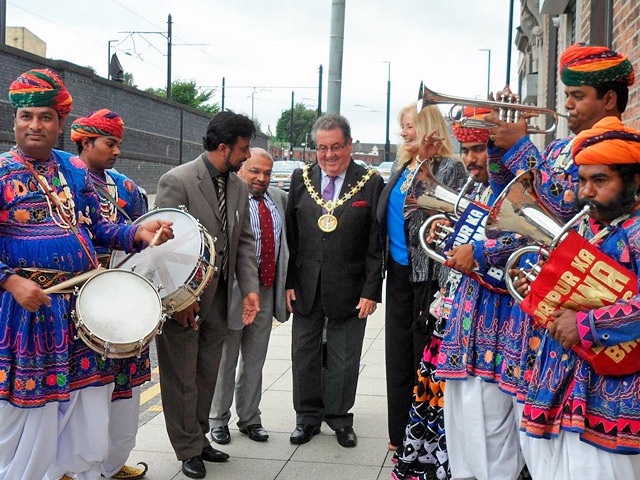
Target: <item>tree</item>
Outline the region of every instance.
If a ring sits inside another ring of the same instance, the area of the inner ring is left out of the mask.
[[[198,88],[194,80],[186,81],[177,80],[172,82],[172,100],[178,103],[184,104],[192,107],[209,114],[214,115],[220,111],[218,103],[207,103],[215,92],[215,88],[207,90]],[[155,89],[150,87],[144,91],[166,98],[166,88]]]
[[[280,143],[285,142],[292,143],[294,147],[300,147],[304,143],[306,138],[307,144],[307,148],[316,148],[311,136],[311,130],[314,123],[317,118],[317,114],[316,110],[308,109],[303,103],[297,103],[294,107],[294,113],[293,139],[291,139],[291,109],[285,110],[278,121],[276,127],[276,138]]]
[[[136,88],[137,88],[137,86],[134,82],[134,78],[132,73],[128,72],[125,72],[123,78],[123,84]]]

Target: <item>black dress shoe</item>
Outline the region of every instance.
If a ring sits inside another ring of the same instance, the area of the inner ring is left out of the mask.
[[[295,444],[303,444],[309,442],[314,435],[320,433],[320,427],[316,426],[303,424],[299,424],[296,428],[292,433],[290,437],[290,443]]]
[[[222,425],[224,426],[214,427],[211,430],[211,436],[213,441],[218,444],[228,444],[230,441],[230,434],[229,429],[227,425]]]
[[[343,447],[348,448],[357,446],[357,437],[355,432],[351,426],[344,426],[346,427],[341,427],[335,430],[336,435],[338,443]]]
[[[219,463],[226,462],[230,456],[228,454],[213,448],[209,445],[204,448],[201,455],[202,459],[208,462]]]
[[[243,428],[239,429],[240,433],[247,434],[251,440],[259,442],[264,442],[268,440],[269,436],[268,432],[263,428],[261,424],[253,424]]]
[[[194,478],[204,478],[206,475],[206,470],[203,462],[201,456],[196,456],[182,461],[182,471],[187,477]]]

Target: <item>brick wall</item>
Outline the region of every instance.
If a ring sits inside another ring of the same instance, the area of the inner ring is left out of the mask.
[[[190,161],[202,152],[202,136],[211,117],[204,113],[98,76],[88,69],[63,61],[50,60],[7,46],[0,45],[0,144],[0,151],[6,151],[14,144],[13,127],[13,110],[7,99],[9,85],[21,73],[34,68],[49,68],[55,70],[62,77],[74,100],[74,108],[66,122],[64,133],[59,139],[58,148],[75,153],[76,147],[69,138],[69,125],[77,118],[101,108],[108,108],[119,113],[124,118],[125,130],[121,156],[116,165],[118,170],[131,178],[150,193],[154,193],[160,176],[174,166]],[[260,134],[251,144],[267,149],[268,138]]]
[[[630,89],[630,95],[627,109],[623,116],[625,123],[637,129],[640,129],[640,81],[640,2],[624,0],[614,0],[613,29],[613,43],[612,48],[627,55],[629,59],[634,66],[636,77],[636,83]]]

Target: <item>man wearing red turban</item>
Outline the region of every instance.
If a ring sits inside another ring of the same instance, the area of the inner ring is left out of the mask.
[[[124,131],[124,122],[118,114],[108,109],[101,109],[78,119],[71,124],[71,140],[76,143],[80,158],[86,165],[99,197],[102,216],[112,222],[120,224],[131,223],[146,213],[146,202],[137,185],[128,177],[112,169],[120,154],[120,147]],[[134,447],[138,426],[140,399],[140,386],[151,378],[149,352],[148,346],[142,351],[140,356],[110,360],[114,371],[115,385],[110,406],[108,432],[93,432],[109,439],[109,448],[108,455],[102,464],[101,471],[104,477],[117,479],[136,480],[145,476],[148,466],[141,461],[142,469],[124,464]],[[110,248],[96,247],[100,262],[105,266],[109,265]]]

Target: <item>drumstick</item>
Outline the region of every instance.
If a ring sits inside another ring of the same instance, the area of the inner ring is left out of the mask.
[[[156,232],[150,243],[149,243],[148,247],[152,247],[157,245],[158,240],[159,240],[163,230],[163,226],[161,226]],[[118,269],[122,267],[128,260],[138,253],[139,252],[132,252],[124,257],[120,262],[113,267],[113,269]]]
[[[60,283],[51,287],[44,289],[45,294],[56,293],[60,291],[68,289],[89,280],[94,276],[99,273],[106,270],[104,267],[100,266],[95,269],[89,271],[67,280]]]

